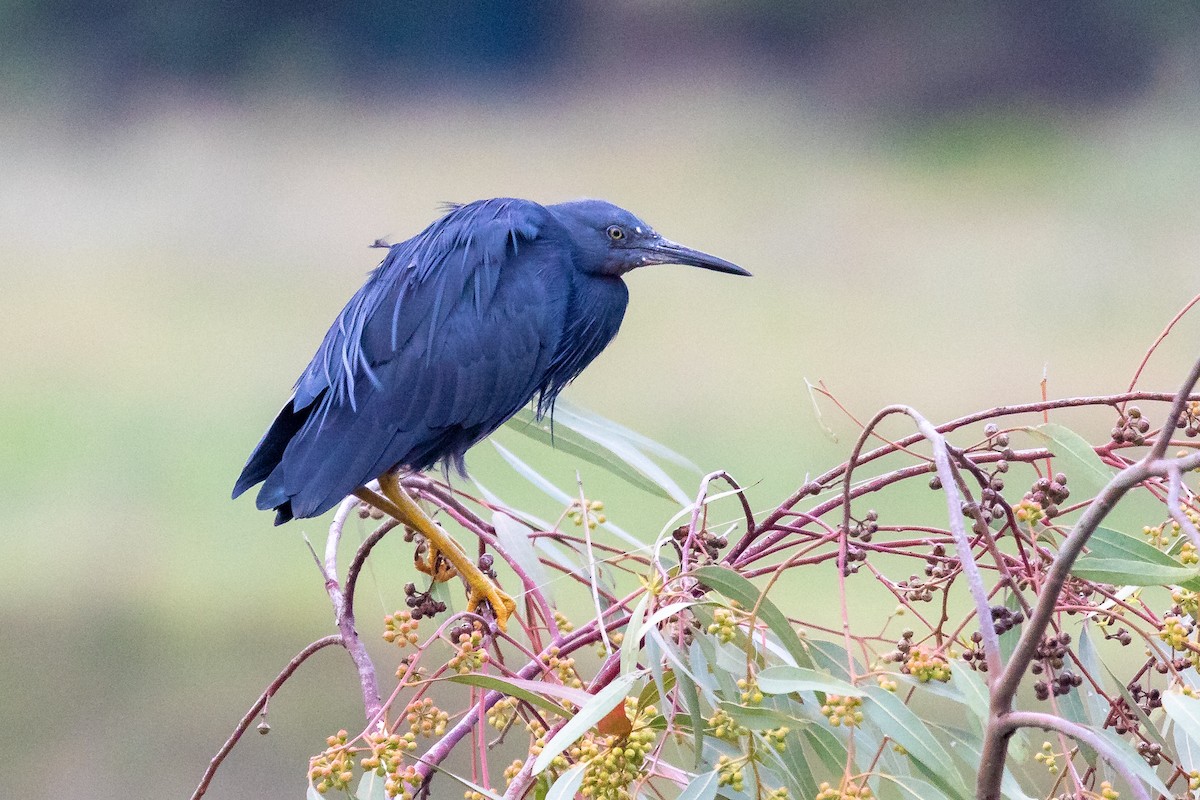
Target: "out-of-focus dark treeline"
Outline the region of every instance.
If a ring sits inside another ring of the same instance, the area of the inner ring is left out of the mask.
[[[454,89],[532,92],[563,84],[636,79],[650,71],[716,69],[737,78],[739,71],[771,75],[775,84],[857,104],[926,110],[1029,101],[1074,105],[1111,101],[1148,87],[1160,71],[1195,70],[1200,48],[1200,3],[1135,0],[880,3],[872,0],[756,0],[693,2],[621,0],[563,0],[511,2],[464,0],[443,4],[358,0],[354,2],[265,0],[261,2],[151,0],[0,0],[0,91],[33,98],[44,96],[115,104],[163,89],[237,94],[282,83],[365,97],[391,97]]]

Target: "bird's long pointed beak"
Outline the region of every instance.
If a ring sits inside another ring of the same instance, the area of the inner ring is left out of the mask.
[[[662,237],[643,250],[642,265],[665,264],[676,264],[692,266],[728,274],[751,277],[751,273],[730,262],[712,255],[685,246]]]

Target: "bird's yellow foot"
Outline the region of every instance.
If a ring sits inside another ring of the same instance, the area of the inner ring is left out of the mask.
[[[443,582],[450,580],[458,574],[457,570],[450,561],[440,553],[438,549],[426,540],[414,553],[414,565],[418,571],[431,577],[434,581]]]
[[[501,590],[467,555],[460,546],[443,531],[405,491],[396,473],[388,473],[379,478],[380,487],[389,507],[382,509],[423,536],[429,556],[422,565],[418,557],[418,568],[438,580],[446,580],[456,572],[468,585],[468,611],[475,611],[485,599],[491,607],[499,629],[506,632],[508,619],[516,610],[516,602]],[[454,572],[447,574],[446,568],[439,563],[444,560]]]
[[[471,583],[467,608],[471,612],[475,612],[480,602],[485,600],[490,605],[496,620],[497,625],[501,631],[506,631],[508,618],[516,612],[516,604],[513,598],[505,593],[493,582],[488,578],[480,573],[482,580],[480,584]]]

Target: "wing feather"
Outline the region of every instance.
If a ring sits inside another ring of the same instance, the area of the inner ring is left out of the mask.
[[[272,443],[278,462],[266,477],[257,500],[261,508],[285,508],[296,517],[318,516],[356,488],[396,465],[424,470],[440,459],[460,465],[463,453],[533,398],[543,385],[563,332],[573,270],[569,253],[553,244],[565,241],[561,226],[544,207],[528,201],[500,199],[459,206],[414,238],[394,246],[343,310],[298,381],[289,414],[307,409],[305,421],[283,449]],[[263,458],[250,457],[258,475],[264,472]]]

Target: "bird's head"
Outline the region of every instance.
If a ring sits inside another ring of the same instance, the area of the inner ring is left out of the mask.
[[[570,233],[579,256],[579,267],[588,272],[612,276],[620,276],[636,268],[658,264],[677,264],[693,266],[734,275],[750,276],[749,272],[728,261],[682,245],[661,236],[649,225],[631,213],[606,201],[596,200],[578,200],[547,207]]]

